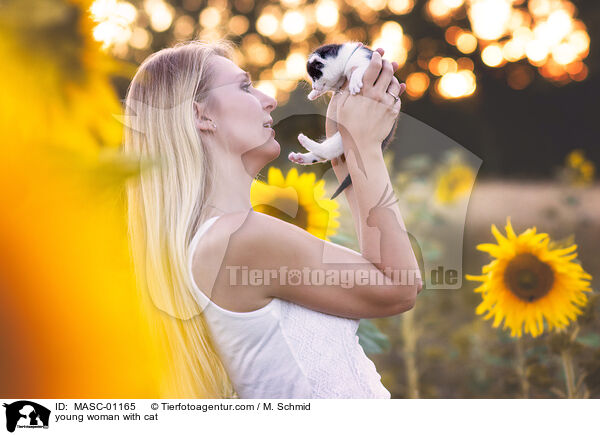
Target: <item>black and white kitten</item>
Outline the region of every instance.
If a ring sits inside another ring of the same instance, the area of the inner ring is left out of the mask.
[[[307,63],[307,71],[312,81],[312,90],[308,95],[308,100],[313,100],[329,91],[338,91],[347,77],[348,80],[348,89],[351,95],[359,93],[363,85],[362,79],[371,59],[373,51],[366,47],[360,42],[350,42],[342,44],[329,44],[319,47],[309,55]],[[297,164],[306,165],[326,162],[343,154],[343,148],[341,134],[337,132],[320,143],[312,140],[301,133],[297,136],[299,141],[308,152],[304,153],[291,152],[288,156],[289,160]],[[351,184],[351,179],[349,174],[330,199],[335,197]],[[392,130],[382,143],[382,150],[386,148],[396,128],[397,121]]]

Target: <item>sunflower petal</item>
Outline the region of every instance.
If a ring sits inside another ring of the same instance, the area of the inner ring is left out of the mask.
[[[270,167],[268,173],[268,184],[271,185],[281,187],[285,186],[284,185],[284,180],[283,175],[280,169],[275,167]]]
[[[489,305],[488,301],[483,300],[476,308],[476,314],[479,315],[480,315],[488,311]],[[490,315],[492,314],[490,313],[489,313]]]
[[[472,281],[486,281],[487,278],[486,275],[475,275],[465,274],[465,278]]]
[[[548,237],[548,234],[546,233],[539,233],[532,236],[531,241],[531,242],[536,244],[540,242]]]
[[[285,185],[288,186],[294,186],[299,187],[298,184],[298,180],[299,176],[298,171],[294,166],[287,174],[285,181]]]
[[[477,249],[481,251],[487,252],[491,255],[498,258],[502,256],[503,251],[502,247],[496,244],[488,243],[481,243],[476,246]]]
[[[498,242],[501,246],[505,246],[509,244],[509,241],[500,232],[495,225],[496,224],[492,224],[491,227],[492,234],[494,235]]]
[[[558,255],[560,256],[571,252],[577,249],[577,244],[574,244],[569,247],[561,249],[555,249],[551,251],[549,251],[553,254]]]
[[[517,237],[513,229],[511,223],[511,219],[509,215],[507,218],[507,223],[505,227],[507,234],[508,238],[511,239],[516,239]]]

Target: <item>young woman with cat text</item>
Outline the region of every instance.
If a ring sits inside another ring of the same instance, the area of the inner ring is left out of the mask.
[[[405,87],[393,75],[397,65],[382,59],[383,49],[376,50],[365,73],[360,94],[350,96],[345,86],[333,96],[327,111],[326,134],[330,137],[338,128],[343,138],[345,156],[331,161],[340,183],[349,172],[353,184],[344,191],[351,208],[360,245],[360,253],[319,238],[290,223],[252,210],[249,187],[261,169],[280,154],[281,147],[274,137],[271,114],[278,102],[254,87],[246,73],[232,61],[235,45],[225,39],[215,42],[187,41],[154,53],[141,64],[127,91],[124,151],[152,163],[127,185],[129,231],[136,276],[149,309],[161,312],[154,326],[157,336],[163,337],[170,365],[163,375],[164,394],[172,397],[205,398],[391,398],[372,362],[365,354],[356,335],[359,319],[393,316],[411,309],[422,286],[418,267],[382,156],[381,145],[401,110],[398,97]],[[336,274],[355,273],[354,286],[283,278],[290,271],[307,269]],[[277,273],[257,286],[241,279],[242,269],[257,274]],[[399,282],[392,277],[392,270],[413,272],[414,280]]]

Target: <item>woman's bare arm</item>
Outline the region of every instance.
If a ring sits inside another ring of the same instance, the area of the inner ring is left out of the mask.
[[[352,184],[342,191],[345,195],[347,200],[353,217],[356,234],[360,244],[360,227],[358,217],[358,209]],[[336,96],[334,95],[331,100],[328,107],[326,122],[326,135],[328,138],[334,135],[337,131],[337,125],[335,121],[337,107],[336,100]],[[344,154],[331,160],[332,167],[340,185],[348,174],[348,169],[346,164]]]
[[[337,122],[337,102],[339,101],[338,94],[333,94],[327,109],[326,122],[326,135],[328,138],[332,136],[338,131]],[[358,240],[360,245],[361,238],[359,216],[354,190],[351,183],[344,191],[347,200],[353,217],[354,225]],[[344,154],[331,160],[332,167],[340,185],[349,173]],[[348,83],[347,78],[340,88],[341,91],[347,89]],[[397,62],[392,62],[393,72],[397,71],[398,67]],[[384,48],[377,48],[377,50],[382,56],[384,53]],[[395,82],[398,79],[394,78]]]
[[[414,286],[396,284],[358,252],[340,245],[321,239],[294,225],[277,218],[258,212],[225,214],[207,231],[199,248],[199,257],[209,259],[207,264],[196,262],[196,274],[199,284],[210,298],[213,290],[223,293],[221,299],[229,299],[234,310],[256,305],[258,300],[262,305],[273,297],[287,300],[314,310],[338,316],[359,319],[391,316],[411,309],[415,303]],[[244,283],[240,275],[243,268],[249,274],[255,273],[260,281],[253,286],[251,281]],[[316,273],[329,277],[325,280],[314,277]]]
[[[417,261],[401,214],[381,149],[381,144],[367,146],[357,145],[351,135],[341,130],[342,139],[346,146],[346,164],[353,181],[352,186],[358,212],[358,222],[361,236],[360,243],[362,255],[386,275],[392,278],[391,270],[396,270],[406,274],[407,278],[414,277],[417,293],[422,289],[422,282]]]

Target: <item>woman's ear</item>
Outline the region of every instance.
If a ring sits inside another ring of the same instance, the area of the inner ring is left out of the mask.
[[[195,124],[196,128],[202,131],[207,132],[214,132],[216,128],[216,124],[214,122],[204,115],[204,111],[202,107],[198,102],[194,101],[193,103],[194,109],[194,114]]]

